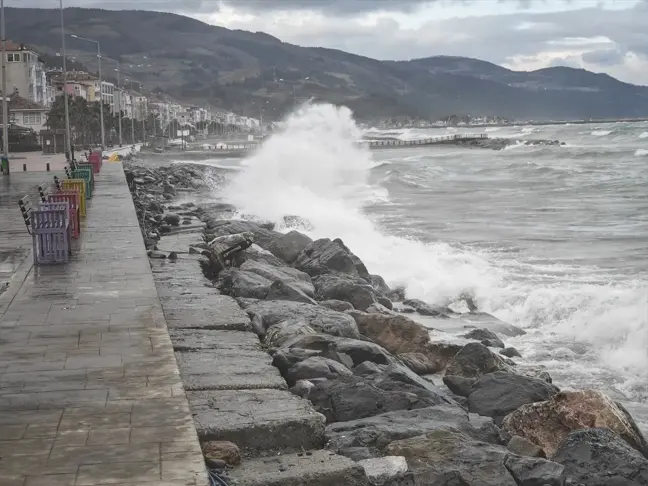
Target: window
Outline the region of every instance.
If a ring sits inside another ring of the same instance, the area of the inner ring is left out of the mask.
[[[15,124],[16,122],[16,114],[14,113],[9,113],[9,122]]]
[[[39,113],[24,113],[23,118],[24,124],[27,125],[40,125],[41,123],[41,114]]]
[[[8,53],[7,56],[7,61],[10,62],[20,62],[21,60],[21,58],[20,53]]]

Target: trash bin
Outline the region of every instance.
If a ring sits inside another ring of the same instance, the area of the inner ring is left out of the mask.
[[[10,171],[9,162],[8,158],[4,156],[0,157],[0,173],[4,174],[5,175],[9,175]]]

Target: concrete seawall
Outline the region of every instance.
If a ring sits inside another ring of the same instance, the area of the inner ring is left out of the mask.
[[[288,392],[286,383],[252,329],[250,318],[232,297],[222,295],[203,274],[199,264],[200,256],[180,252],[178,260],[151,259],[151,265],[183,382],[185,386],[200,441],[230,441],[238,445],[243,457],[243,465],[229,474],[237,486],[357,486],[368,484],[361,466],[349,459],[320,449],[324,446],[325,417],[314,410],[310,402]],[[158,246],[161,252],[183,251],[201,240],[201,223],[193,217],[193,231],[183,231],[162,237]]]

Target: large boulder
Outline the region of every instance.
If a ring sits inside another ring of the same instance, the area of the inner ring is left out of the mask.
[[[354,339],[332,336],[324,334],[312,334],[304,332],[304,334],[286,344],[285,347],[292,350],[296,348],[316,351],[319,356],[335,360],[350,368],[357,366],[367,361],[380,365],[387,365],[392,363],[393,359],[385,349],[374,343],[366,341]],[[274,328],[272,326],[268,333]]]
[[[312,335],[317,333],[303,320],[295,319],[289,319],[270,327],[265,334],[264,341],[265,346],[269,348],[280,348],[291,342],[299,339],[305,335]]]
[[[240,267],[241,270],[257,274],[273,282],[278,281],[295,285],[303,292],[310,297],[314,297],[314,289],[310,277],[305,273],[290,267],[273,265],[264,261],[252,260],[246,260]]]
[[[446,370],[446,375],[452,375],[461,376],[465,378],[477,378],[485,374],[500,371],[508,371],[510,368],[500,356],[495,354],[486,347],[480,343],[468,343],[450,360]]]
[[[320,301],[319,304],[320,305],[339,312],[344,312],[350,310],[355,310],[352,304],[348,302],[340,300],[326,300],[324,301]]]
[[[445,343],[431,343],[429,335],[429,331],[422,325],[404,316],[373,313],[365,313],[358,311],[350,311],[357,324],[361,334],[368,337],[395,355],[405,355],[404,362],[413,365],[413,371],[424,369],[428,373],[432,373],[442,371],[455,354],[460,350],[462,346]],[[411,353],[416,353],[415,357],[418,363],[414,363]]]
[[[370,275],[368,280],[374,289],[376,294],[378,295],[387,297],[392,293],[391,289],[386,282],[382,276],[378,275]]]
[[[223,294],[237,297],[261,299],[265,299],[268,294],[272,282],[261,276],[254,273],[244,271],[233,268],[227,268],[219,273],[219,277],[217,283],[218,287]]]
[[[507,372],[495,372],[484,375],[472,386],[468,399],[469,411],[477,414],[493,417],[497,421],[523,405],[547,400],[560,391],[557,387],[545,381]]]
[[[386,454],[404,456],[414,473],[416,484],[426,484],[444,486],[456,485],[469,486],[519,486],[504,465],[509,451],[501,447],[475,440],[464,432],[449,428],[432,431],[426,434],[392,442],[386,449]]]
[[[246,311],[251,317],[258,316],[265,330],[280,322],[290,319],[301,319],[316,331],[336,336],[355,338],[359,337],[358,329],[354,319],[347,314],[338,312],[319,306],[305,303],[288,301],[253,301],[249,303],[241,301]]]
[[[299,362],[293,365],[286,373],[286,380],[289,386],[293,386],[298,380],[308,380],[322,378],[327,379],[331,379],[343,376],[352,376],[352,372],[347,367],[336,361],[317,356]]]
[[[456,405],[442,404],[433,406],[409,410],[398,410],[351,421],[334,423],[327,425],[325,435],[327,442],[327,448],[346,456],[346,451],[362,448],[367,448],[370,456],[383,455],[386,447],[394,441],[422,435],[432,431],[449,428],[475,432],[469,421],[467,412]]]
[[[516,326],[507,323],[487,313],[481,312],[473,311],[467,314],[462,314],[461,318],[466,324],[468,326],[476,328],[487,329],[500,335],[511,337],[515,337],[526,334],[524,330]]]
[[[587,390],[585,391],[562,392],[553,396],[550,400],[521,406],[504,419],[502,427],[505,434],[521,436],[543,448],[549,457],[554,454],[564,440],[574,431],[591,428],[608,428],[645,456],[648,450],[645,439],[632,418],[623,407],[598,391]]]
[[[272,282],[265,300],[283,300],[307,303],[317,305],[316,301],[304,293],[295,282],[286,282],[279,280]]]
[[[297,231],[294,230],[277,238],[270,244],[269,249],[272,253],[274,255],[289,264],[292,264],[297,258],[301,252],[313,242],[311,238]]]
[[[347,248],[337,240],[332,242],[330,239],[320,239],[315,241],[304,249],[299,255],[294,263],[295,268],[303,271],[311,276],[314,276],[334,272],[344,273],[357,276],[358,272],[354,260],[349,253]]]
[[[406,305],[413,308],[420,314],[426,316],[447,317],[448,309],[440,307],[436,307],[426,303],[418,299],[408,299],[402,303]]]
[[[518,486],[565,486],[565,475],[563,466],[554,462],[539,458],[522,457],[514,455],[509,455],[506,459],[504,465],[516,482]]]
[[[572,484],[591,486],[643,486],[648,485],[648,461],[645,457],[608,429],[594,428],[572,432],[561,445],[552,458],[553,461],[564,466],[566,475],[570,478]]]
[[[350,275],[335,273],[337,274],[326,274],[314,277],[313,282],[316,290],[315,297],[318,300],[340,300],[350,302],[356,309],[364,311],[369,307],[376,303],[376,297],[373,289],[370,284],[359,277],[355,277]]]
[[[481,342],[484,346],[490,347],[505,348],[505,346],[501,339],[497,336],[494,332],[487,329],[474,329],[469,332],[463,336],[464,338],[474,340]]]
[[[206,218],[206,227],[205,234],[208,240],[210,240],[216,237],[248,232],[254,234],[254,241],[261,247],[268,250],[271,243],[277,238],[282,237],[281,233],[263,227],[259,224],[251,221],[237,220],[229,220]]]
[[[449,404],[454,403],[440,390],[430,383],[423,384],[412,379],[406,374],[411,372],[405,368],[399,366],[391,365],[383,373],[360,376],[343,377],[333,380],[318,382],[310,392],[309,397],[315,409],[326,417],[328,423],[353,420],[397,410],[422,408],[442,404]],[[412,373],[413,377],[419,378]]]
[[[413,480],[408,471],[408,466],[404,457],[400,456],[388,456],[386,457],[365,459],[358,462],[364,469],[370,486],[396,486],[412,484]]]
[[[341,239],[338,238],[332,241],[341,246],[347,253],[350,257],[353,262],[357,272],[359,276],[369,282],[371,277],[366,267],[359,257],[358,257],[345,245]]]

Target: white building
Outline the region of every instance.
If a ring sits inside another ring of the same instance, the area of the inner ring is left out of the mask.
[[[115,96],[115,86],[112,82],[102,81],[101,84],[101,96],[102,100],[105,105],[109,105],[111,113],[116,113]]]
[[[7,41],[6,44],[6,60],[7,92],[12,93],[17,91],[21,97],[44,106],[48,103],[46,86],[47,86],[44,63],[40,58],[37,52],[23,45]]]

